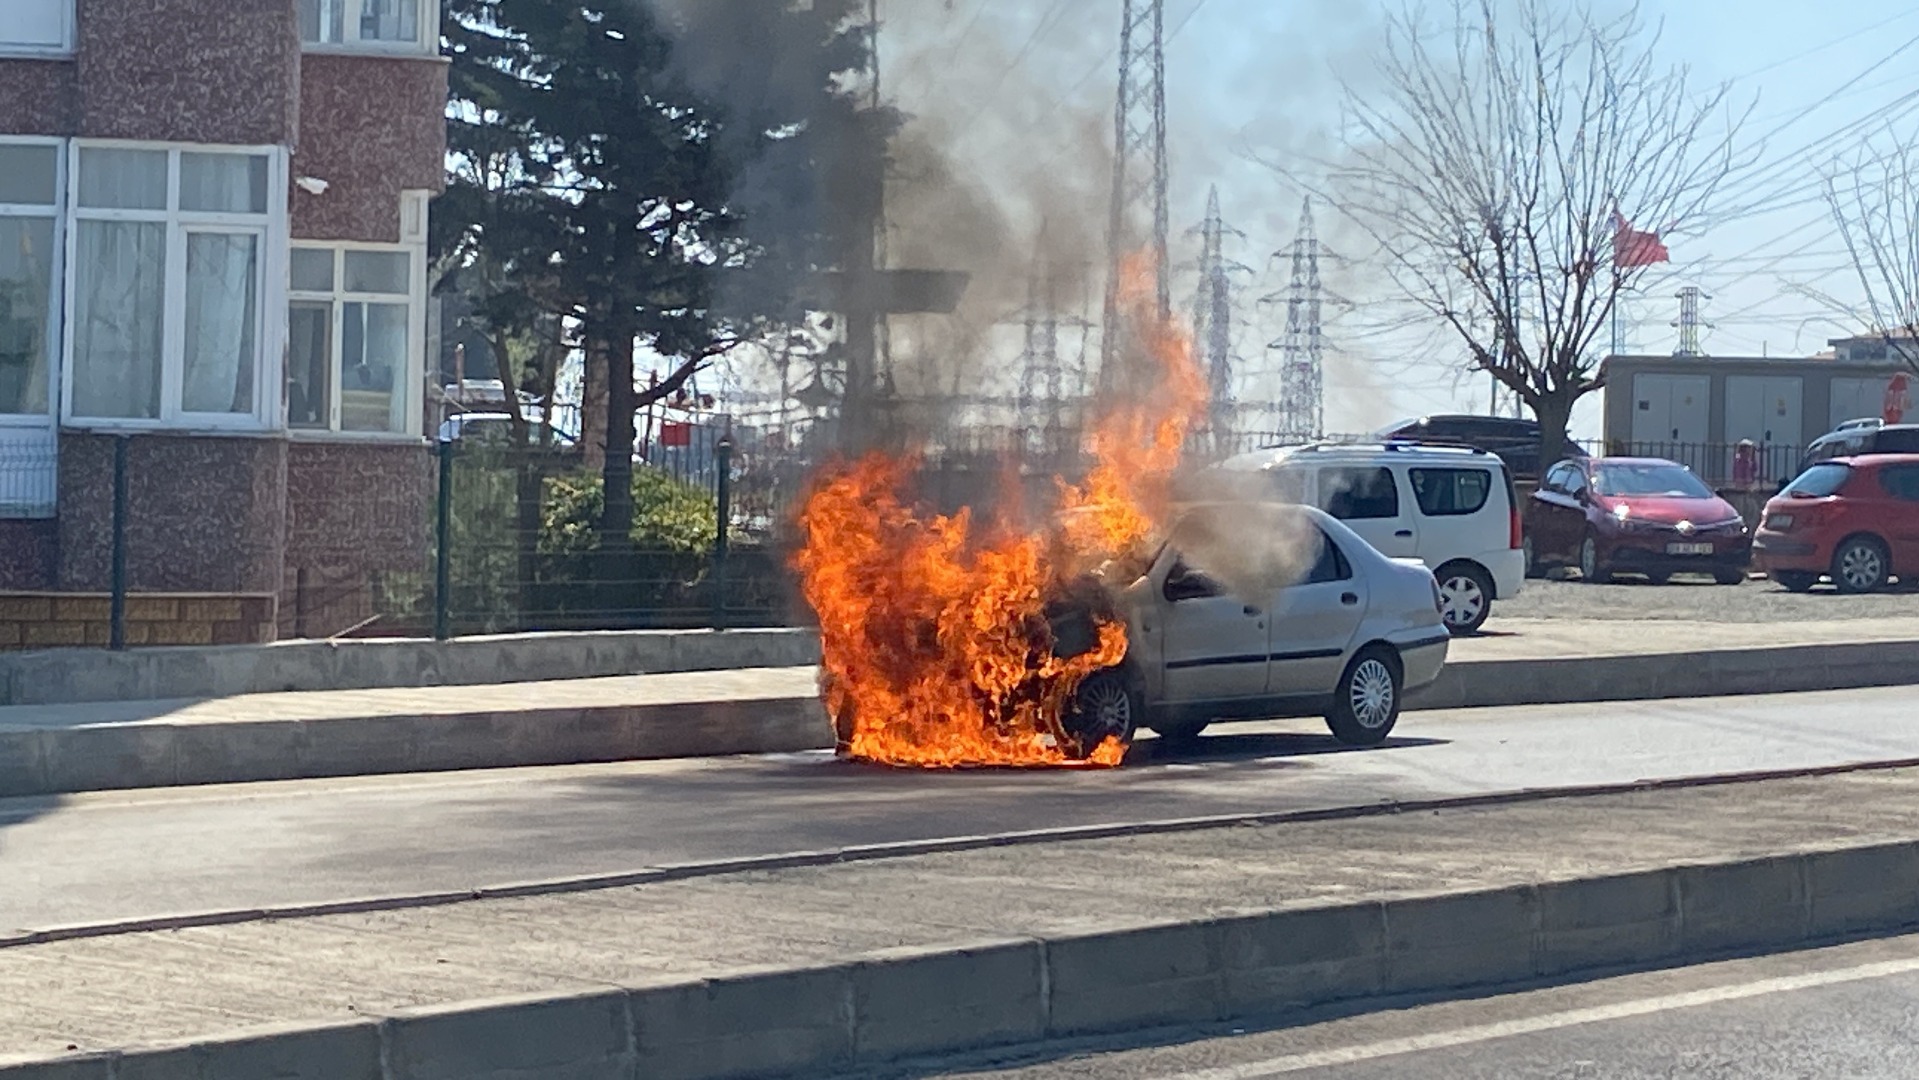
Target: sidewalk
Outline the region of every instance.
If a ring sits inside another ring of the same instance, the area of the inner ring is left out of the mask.
[[[566,895],[0,947],[0,1078],[13,1060],[272,1032],[243,1042],[247,1053],[286,1052],[311,1028],[349,1048],[376,1045],[388,1077],[467,1074],[398,1066],[430,1034],[463,1043],[438,1055],[528,1054],[515,1025],[573,1043],[623,1024],[604,1052],[655,1063],[640,1075],[714,1075],[890,1054],[935,1046],[1169,1022],[1411,987],[1487,984],[1540,972],[1789,944],[1919,920],[1919,770],[1581,798],[1383,818],[1029,845],[825,867],[754,872]],[[995,1010],[1033,1005],[998,995],[1038,961],[1041,1026],[994,1027]],[[925,978],[889,997],[873,979]],[[930,1027],[917,1012],[930,994],[942,1009]],[[555,1063],[520,1061],[527,1077]],[[479,1057],[505,1075],[510,1061]],[[273,1075],[333,1075],[306,1068]]]
[[[830,746],[811,667],[779,667],[496,684],[250,694],[210,699],[0,707],[0,797],[175,785],[792,751]],[[1455,641],[1441,680],[1408,700],[1410,709],[1433,709],[1839,689],[1919,681],[1919,618],[1770,625],[1504,619],[1489,635]]]

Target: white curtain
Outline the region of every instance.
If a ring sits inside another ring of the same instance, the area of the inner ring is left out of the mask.
[[[46,414],[48,410],[49,339],[54,221],[50,218],[0,218],[0,414]]]
[[[339,43],[343,37],[345,0],[300,0],[299,17],[302,41],[310,43]]]
[[[182,410],[191,413],[247,413],[252,411],[258,316],[257,276],[258,238],[253,235],[197,233],[187,236],[187,267]]]
[[[256,214],[266,212],[267,161],[261,157],[250,155],[182,153],[180,165],[180,208],[186,211]]]
[[[166,228],[162,223],[84,221],[78,222],[77,245],[72,413],[87,418],[159,418],[166,242]]]
[[[82,207],[163,210],[167,207],[168,155],[166,151],[135,150],[108,148],[83,148],[80,154],[79,203]]]
[[[417,42],[419,38],[418,14],[421,0],[361,0],[360,39],[367,41],[404,42]]]
[[[404,380],[408,365],[408,309],[406,305],[347,303],[344,307],[342,390],[342,428],[354,431],[402,432],[406,431]]]

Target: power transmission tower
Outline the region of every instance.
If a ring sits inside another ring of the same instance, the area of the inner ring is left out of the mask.
[[[1142,253],[1151,260],[1158,317],[1164,319],[1171,313],[1167,263],[1168,241],[1168,199],[1164,78],[1164,0],[1122,0],[1121,46],[1119,52],[1119,78],[1115,114],[1115,153],[1109,223],[1108,276],[1103,324],[1099,388],[1103,398],[1137,391],[1125,367],[1130,351],[1120,300],[1120,269],[1127,257]]]
[[[1272,345],[1281,351],[1281,400],[1278,420],[1281,435],[1291,439],[1316,440],[1324,437],[1323,369],[1324,343],[1322,328],[1323,291],[1320,274],[1320,250],[1309,197],[1302,206],[1300,231],[1291,248],[1292,277],[1286,294],[1287,319],[1285,337]]]
[[[1198,230],[1202,248],[1198,268],[1198,286],[1194,306],[1194,327],[1209,385],[1209,433],[1216,451],[1224,451],[1235,431],[1238,407],[1234,350],[1234,273],[1251,274],[1251,268],[1229,260],[1225,249],[1228,236],[1243,238],[1245,234],[1224,224],[1216,185],[1209,193],[1206,217]]]
[[[1679,329],[1679,343],[1673,355],[1680,357],[1698,357],[1704,355],[1701,346],[1701,327],[1710,328],[1710,324],[1701,321],[1701,301],[1712,299],[1697,286],[1685,286],[1677,295],[1681,306],[1679,319],[1672,324]]]
[[[1059,324],[1051,276],[1044,264],[1036,264],[1029,282],[1028,304],[1023,317],[1024,345],[1020,363],[1021,377],[1016,409],[1019,423],[1025,430],[1029,444],[1038,436],[1038,449],[1050,451],[1058,442],[1064,401],[1064,389],[1058,337]]]

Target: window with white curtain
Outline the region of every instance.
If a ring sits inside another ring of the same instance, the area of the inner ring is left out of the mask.
[[[302,40],[307,45],[410,51],[426,51],[437,47],[437,4],[432,0],[299,0],[299,18]]]
[[[406,434],[414,429],[414,388],[424,379],[424,311],[422,255],[416,248],[359,246],[345,248],[298,246],[292,250],[287,383],[288,424],[295,429],[365,433]]]
[[[50,417],[50,378],[56,345],[57,259],[56,237],[61,193],[61,158],[59,145],[51,141],[0,142],[0,418]]]
[[[33,55],[66,53],[72,51],[75,22],[75,0],[0,0],[0,54]]]
[[[260,426],[265,411],[260,387],[269,361],[263,315],[277,163],[270,152],[82,144],[73,152],[73,234],[70,253],[70,353],[67,413],[72,420],[189,426]]]

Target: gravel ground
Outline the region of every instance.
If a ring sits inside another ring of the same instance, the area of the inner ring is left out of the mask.
[[[1807,594],[1794,595],[1769,580],[1750,580],[1739,586],[1718,586],[1706,578],[1682,577],[1663,587],[1628,578],[1611,585],[1589,586],[1574,577],[1570,580],[1531,580],[1517,597],[1495,602],[1489,629],[1502,617],[1520,618],[1635,620],[1677,620],[1742,623],[1853,619],[1919,615],[1919,592],[1896,587],[1894,591],[1861,596],[1843,596],[1824,585]]]

